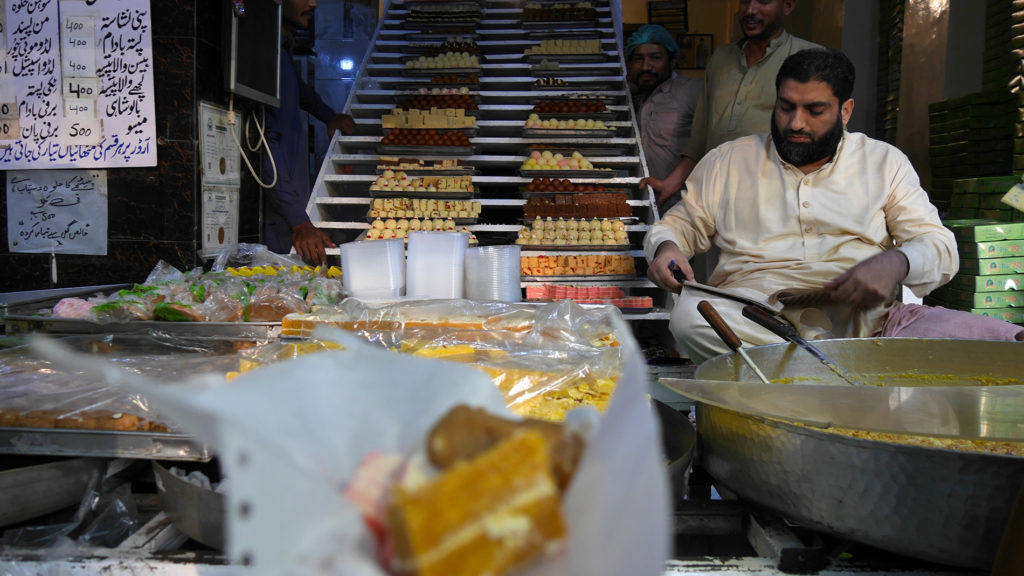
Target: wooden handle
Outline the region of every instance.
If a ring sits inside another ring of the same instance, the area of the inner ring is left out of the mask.
[[[710,302],[703,300],[698,304],[697,309],[722,340],[734,351],[738,349],[742,346],[742,342],[731,329]]]
[[[786,340],[793,340],[793,338],[800,338],[799,332],[792,326],[773,316],[758,306],[748,305],[742,309],[742,314],[777,335]]]

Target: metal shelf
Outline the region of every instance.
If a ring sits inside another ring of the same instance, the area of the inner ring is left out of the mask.
[[[484,3],[480,23],[470,30],[439,33],[406,27],[403,23],[408,13],[404,6],[386,8],[345,109],[358,120],[356,136],[334,136],[317,178],[307,210],[316,226],[332,231],[338,242],[358,239],[369,226],[366,220],[370,184],[376,179],[381,156],[437,160],[454,157],[429,148],[424,154],[380,154],[379,142],[383,132],[380,117],[394,108],[399,97],[439,86],[431,83],[429,73],[421,70],[411,74],[403,67],[407,57],[423,55],[425,44],[441,43],[445,37],[472,36],[476,43],[480,65],[476,83],[466,86],[478,105],[475,136],[471,137],[472,153],[457,158],[473,168],[473,186],[480,191],[473,199],[484,208],[479,223],[465,226],[476,235],[482,245],[513,242],[523,223],[522,209],[526,202],[519,189],[540,174],[519,175],[529,147],[554,147],[578,150],[597,168],[610,168],[608,175],[590,172],[582,178],[559,172],[547,176],[629,192],[628,204],[640,222],[626,226],[631,242],[630,250],[528,250],[523,255],[627,254],[641,261],[644,257],[638,242],[655,218],[652,190],[640,190],[639,182],[647,173],[622,61],[619,14],[604,0],[592,1],[598,16],[591,28],[581,28],[578,23],[553,23],[524,26],[521,21],[522,7],[513,1],[489,0]],[[604,118],[614,137],[523,137],[523,127],[537,100],[576,98],[582,95],[602,98],[610,114]],[[558,70],[540,73],[524,54],[528,47],[538,45],[542,39],[563,36],[597,38],[603,58],[595,62],[559,62]],[[653,295],[658,288],[644,278],[612,280],[597,277],[583,282],[611,284]],[[660,308],[649,313],[624,315],[627,320],[666,320],[669,313]],[[537,86],[543,75],[562,79],[562,87]],[[430,198],[429,194],[408,193],[409,197]],[[538,285],[535,280],[521,285]],[[336,247],[327,253],[341,253]]]

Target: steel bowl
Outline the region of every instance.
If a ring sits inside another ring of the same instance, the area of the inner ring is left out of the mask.
[[[1024,483],[1024,458],[860,439],[705,405],[697,404],[698,452],[709,474],[743,500],[778,513],[803,525],[871,546],[930,561],[970,568],[992,569],[1006,523]],[[978,383],[980,377],[1020,379],[1024,343],[924,339],[847,339],[814,342],[821,350],[848,369],[869,381],[892,375],[910,373],[935,375],[929,385]],[[835,385],[831,372],[796,346],[788,343],[749,348],[748,354],[771,379],[805,377]],[[704,363],[695,371],[698,379],[757,381],[753,373],[736,354],[723,354]]]

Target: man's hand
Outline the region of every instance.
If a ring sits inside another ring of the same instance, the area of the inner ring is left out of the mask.
[[[356,125],[352,116],[344,114],[337,114],[333,116],[328,124],[328,138],[333,137],[334,131],[340,131],[342,134],[349,135],[355,134],[356,130]]]
[[[640,183],[641,190],[646,186],[650,185],[655,192],[655,201],[660,207],[667,199],[681,191],[686,180],[689,176],[696,164],[694,160],[688,157],[684,156],[669,175],[662,179],[651,177],[643,178]]]
[[[897,250],[889,250],[859,263],[823,286],[825,290],[831,293],[834,300],[848,304],[852,308],[858,310],[869,309],[889,302],[893,297],[898,286],[909,272],[909,262],[904,254]]]
[[[292,242],[295,249],[302,259],[317,265],[322,265],[326,263],[326,254],[325,247],[336,247],[327,234],[314,226],[309,220],[292,227]]]
[[[688,263],[688,258],[674,242],[665,241],[658,246],[653,259],[648,268],[647,275],[650,280],[660,287],[675,293],[680,293],[683,285],[675,278],[674,271],[679,270],[687,280],[694,281],[694,274]]]

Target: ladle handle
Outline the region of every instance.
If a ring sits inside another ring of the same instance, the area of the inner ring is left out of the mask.
[[[778,319],[759,307],[754,305],[747,305],[742,310],[742,314],[775,334],[788,341],[793,341],[794,338],[800,338],[799,332],[791,325]]]
[[[742,347],[742,342],[732,330],[709,301],[703,299],[697,306],[697,310],[725,343],[734,351]]]

